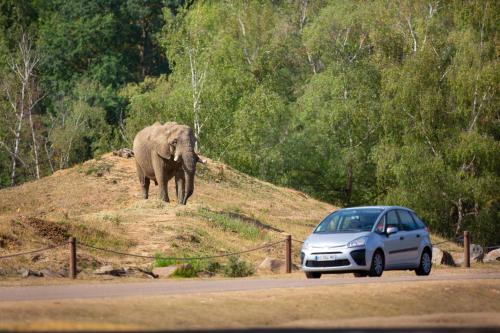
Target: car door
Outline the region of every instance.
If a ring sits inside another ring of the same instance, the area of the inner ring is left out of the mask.
[[[409,267],[413,267],[418,261],[418,253],[419,247],[421,240],[421,233],[418,229],[416,224],[411,216],[409,211],[401,209],[398,209],[397,212],[399,217],[400,225],[401,226],[404,246],[401,250],[401,264],[407,265]]]
[[[397,268],[402,264],[404,257],[402,254],[402,250],[405,248],[403,232],[399,230],[398,232],[388,235],[383,239],[384,247],[386,255],[385,262],[386,268]],[[385,214],[386,226],[386,231],[388,227],[396,227],[400,230],[399,218],[395,210],[390,210]]]

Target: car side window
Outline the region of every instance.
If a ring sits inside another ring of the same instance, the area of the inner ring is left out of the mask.
[[[424,229],[426,227],[424,222],[414,213],[412,212],[411,214],[418,227],[418,229]]]
[[[384,215],[377,224],[375,228],[375,232],[379,233],[383,233],[385,232],[386,216]]]
[[[386,215],[386,222],[387,228],[392,227],[400,227],[399,224],[398,216],[396,215],[396,211],[394,210],[390,210]]]
[[[400,218],[401,227],[403,231],[409,231],[416,230],[417,226],[409,212],[404,210],[398,210],[398,214]]]

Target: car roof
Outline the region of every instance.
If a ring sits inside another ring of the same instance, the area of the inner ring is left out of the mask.
[[[413,211],[413,210],[406,207],[400,206],[389,206],[380,205],[376,206],[364,206],[354,207],[342,208],[338,210],[352,210],[371,209],[380,209],[384,210],[395,209],[403,209],[411,211]]]

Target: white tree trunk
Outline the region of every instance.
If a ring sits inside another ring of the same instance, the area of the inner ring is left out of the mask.
[[[200,108],[201,110],[200,98],[203,87],[204,80],[205,76],[205,71],[198,77],[198,70],[196,66],[196,61],[195,57],[193,53],[193,49],[189,48],[188,52],[190,63],[191,74],[192,94],[192,98],[194,125],[194,133],[196,141],[195,144],[195,151],[199,152],[199,140],[202,126],[200,118]]]
[[[38,147],[32,116],[33,109],[40,100],[34,74],[35,68],[39,61],[39,57],[32,48],[32,43],[30,37],[24,32],[18,45],[19,51],[19,58],[15,61],[11,59],[10,68],[17,80],[18,85],[5,85],[6,89],[7,97],[13,112],[17,118],[17,122],[14,131],[14,147],[11,154],[12,165],[11,178],[11,185],[14,185],[17,173],[17,161],[19,160],[21,137],[24,116],[28,116],[32,134],[34,157],[34,163],[36,171],[36,177],[40,178],[40,170],[38,152]],[[19,85],[19,91],[17,91]]]

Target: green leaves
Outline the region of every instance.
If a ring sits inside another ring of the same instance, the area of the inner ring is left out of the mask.
[[[499,203],[500,135],[498,97],[497,18],[500,6],[498,1],[470,1],[466,3],[434,1],[300,1],[292,2],[254,1],[234,2],[222,1],[104,0],[83,2],[52,0],[20,5],[8,0],[1,0],[0,72],[4,73],[17,31],[27,28],[36,30],[38,50],[43,54],[39,74],[46,96],[38,113],[45,124],[47,146],[52,148],[54,163],[64,156],[62,165],[66,166],[132,140],[138,130],[157,121],[177,121],[195,128],[201,153],[223,161],[244,172],[276,183],[301,189],[317,197],[342,206],[381,203],[406,205],[416,210],[440,233],[451,235],[467,228],[476,231],[484,242],[495,239]],[[9,138],[7,127],[16,120],[6,112],[8,106],[4,97],[0,102],[0,138]],[[9,157],[0,155],[0,165],[7,166]],[[4,171],[0,179],[7,179]]]

